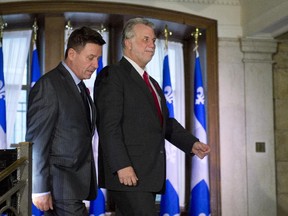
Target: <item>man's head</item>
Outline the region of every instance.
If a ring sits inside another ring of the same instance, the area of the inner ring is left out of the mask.
[[[141,18],[135,18],[127,21],[124,27],[122,34],[122,46],[124,55],[128,57],[137,63],[140,67],[144,69],[147,64],[152,58],[154,54],[156,46],[155,45],[156,38],[155,34],[154,29],[155,28],[153,23],[145,19]]]
[[[98,68],[98,60],[102,55],[102,46],[105,42],[101,35],[96,31],[88,27],[83,27],[73,31],[70,36],[68,40],[67,48],[65,54],[65,62],[71,69],[79,79],[83,80],[84,79],[89,79],[92,75],[94,71]]]

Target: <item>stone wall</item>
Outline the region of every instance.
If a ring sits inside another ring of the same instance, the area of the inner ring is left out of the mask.
[[[275,63],[274,66],[274,98],[275,120],[275,136],[276,168],[277,190],[277,208],[278,216],[284,216],[288,215],[288,110],[288,47],[288,42],[281,42],[278,46],[278,51],[274,58]]]

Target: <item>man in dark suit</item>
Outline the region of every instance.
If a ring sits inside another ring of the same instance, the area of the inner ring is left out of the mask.
[[[97,128],[99,135],[99,186],[108,189],[109,193],[116,203],[116,216],[151,216],[156,215],[155,202],[155,197],[157,193],[162,193],[165,188],[166,168],[165,144],[164,140],[166,139],[189,155],[195,154],[201,158],[205,157],[210,151],[210,147],[200,141],[186,130],[173,118],[169,118],[165,98],[161,89],[156,81],[151,76],[148,80],[149,88],[148,88],[142,76],[147,74],[145,71],[146,64],[152,59],[155,49],[155,40],[154,25],[146,19],[136,18],[128,21],[124,27],[122,37],[122,44],[124,57],[116,64],[105,67],[99,74],[95,82],[94,92],[97,115]],[[157,92],[154,96],[150,93]],[[160,104],[160,109],[156,108]]]
[[[65,60],[60,63],[57,67],[41,77],[31,90],[29,97],[27,119],[27,129],[26,140],[33,143],[32,148],[32,200],[35,206],[41,210],[45,211],[45,215],[70,216],[83,216],[88,214],[83,200],[96,198],[97,185],[96,174],[92,150],[92,138],[95,129],[96,115],[95,106],[86,88],[80,85],[84,79],[89,79],[94,72],[98,67],[98,59],[102,54],[102,46],[105,42],[100,34],[93,30],[87,27],[83,27],[72,32],[68,40],[67,48],[65,54]]]

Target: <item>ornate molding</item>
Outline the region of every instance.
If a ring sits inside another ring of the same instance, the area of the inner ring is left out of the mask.
[[[272,54],[276,52],[277,50],[277,40],[271,39],[261,39],[247,38],[243,38],[240,40],[241,44],[241,48],[242,52],[247,53],[267,53]]]
[[[240,0],[159,0],[161,1],[178,2],[186,2],[202,4],[207,4],[222,5],[239,6],[240,6]]]
[[[245,63],[250,63],[254,64],[258,63],[263,64],[265,63],[272,64],[274,63],[273,59],[273,55],[277,50],[277,41],[272,39],[269,40],[248,38],[242,38],[241,40],[240,38],[241,45],[240,43],[241,50],[244,54],[242,61]]]
[[[241,0],[157,0],[156,1],[165,2],[169,2],[182,3],[184,2],[202,4],[207,4],[222,5],[239,6]],[[118,2],[126,2],[130,3],[137,2],[137,1],[142,2],[142,0],[122,0]],[[13,0],[1,0],[1,3],[5,3],[14,2]],[[46,1],[50,2],[48,1],[50,0],[37,0],[41,2],[41,1],[45,2]],[[93,2],[98,0],[87,0]],[[25,0],[23,0],[18,0],[18,2],[21,2]],[[150,0],[146,0],[149,1],[155,1],[155,0]],[[109,3],[112,0],[108,0]],[[70,0],[73,1],[78,1],[76,0]],[[35,0],[30,0],[32,2]],[[29,2],[29,0],[27,1]]]

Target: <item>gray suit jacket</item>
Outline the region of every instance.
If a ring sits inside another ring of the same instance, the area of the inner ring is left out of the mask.
[[[31,90],[29,97],[27,120],[27,127],[26,140],[33,143],[32,148],[32,165],[33,169],[32,174],[32,193],[38,193],[51,191],[54,199],[91,199],[95,198],[97,188],[95,170],[92,147],[92,137],[95,129],[96,115],[96,110],[90,96],[90,102],[92,110],[92,124],[93,128],[90,128],[85,112],[84,104],[82,100],[78,89],[73,79],[61,62],[56,68],[41,77]]]
[[[118,64],[112,65],[104,68],[97,77],[95,83],[94,92],[97,114],[97,128],[99,135],[99,158],[98,162],[99,166],[99,186],[113,190],[128,191],[132,190],[141,191],[162,192],[165,187],[166,171],[165,140],[166,139],[179,148],[190,155],[193,144],[199,140],[186,130],[173,118],[169,118],[164,94],[156,81],[151,78],[151,80],[161,98],[161,104],[164,120],[163,127],[161,126],[153,99],[143,79],[130,63],[123,57]],[[133,167],[139,179],[138,187],[131,187],[120,185],[116,171],[127,166]]]

